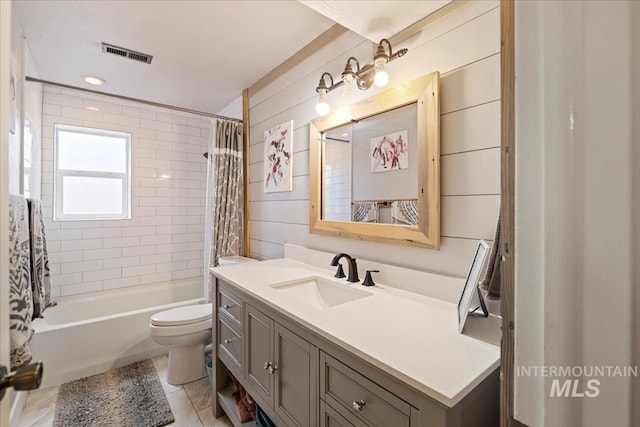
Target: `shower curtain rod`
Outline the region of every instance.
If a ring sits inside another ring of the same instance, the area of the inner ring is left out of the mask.
[[[64,84],[44,80],[27,76],[25,78],[26,81],[51,85],[69,89],[73,89],[100,95],[113,97],[129,101],[146,104],[148,105],[170,109],[204,116],[243,123],[243,120],[210,113],[203,112],[175,106],[149,101],[139,99],[125,96],[112,94]]]

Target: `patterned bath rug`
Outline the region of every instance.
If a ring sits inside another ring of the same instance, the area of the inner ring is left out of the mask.
[[[60,387],[56,405],[54,427],[160,427],[175,421],[174,417],[153,364],[149,359],[133,364],[64,384]]]

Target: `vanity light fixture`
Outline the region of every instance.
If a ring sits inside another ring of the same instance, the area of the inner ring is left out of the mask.
[[[350,95],[355,91],[354,86],[361,90],[367,90],[374,84],[379,87],[385,86],[389,80],[389,76],[386,70],[386,65],[390,62],[405,55],[409,50],[405,48],[393,52],[391,44],[388,39],[382,39],[377,46],[376,53],[371,62],[361,67],[359,61],[354,57],[349,57],[346,63],[345,68],[341,75],[341,80],[334,83],[333,77],[327,72],[323,73],[316,91],[319,95],[316,111],[320,116],[324,116],[329,113],[330,107],[326,99],[327,94],[340,86],[345,85],[344,92],[345,95]],[[325,76],[328,76],[330,84],[325,81]]]
[[[106,83],[106,81],[105,80],[95,76],[88,75],[84,75],[80,77],[87,83],[93,85],[102,85]]]

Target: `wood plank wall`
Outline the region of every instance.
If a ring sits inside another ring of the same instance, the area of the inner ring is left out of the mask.
[[[393,48],[409,48],[408,55],[388,65],[391,87],[437,70],[441,72],[441,160],[442,180],[441,215],[442,243],[439,251],[315,235],[308,232],[309,174],[309,121],[315,118],[316,88],[321,73],[327,71],[338,79],[348,57],[355,55],[363,65],[371,58],[373,43],[351,32],[345,33],[256,92],[249,94],[250,137],[249,164],[249,218],[250,256],[260,259],[282,258],[284,243],[292,243],[323,250],[347,252],[354,256],[459,276],[467,274],[477,239],[492,240],[500,204],[500,13],[499,0],[467,2]],[[293,144],[293,192],[264,194],[262,187],[264,131],[290,119],[294,121]],[[345,99],[339,89],[329,94],[328,99],[333,109],[376,93],[375,89],[357,93],[352,99]]]
[[[502,325],[501,355],[500,422],[501,427],[514,427],[522,425],[514,419],[514,396],[515,294],[515,228],[514,224],[515,212],[515,55],[514,1],[502,0],[501,5],[501,40],[502,50],[501,72],[502,76],[501,105],[502,112],[501,127],[501,189],[502,193],[501,218],[501,241],[499,254],[502,258],[501,265],[501,303]]]

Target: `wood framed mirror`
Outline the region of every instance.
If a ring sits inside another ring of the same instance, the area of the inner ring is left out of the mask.
[[[310,232],[329,235],[439,249],[440,231],[440,187],[439,72],[434,72],[345,107],[326,117],[312,121],[310,125],[310,197],[309,222]]]

